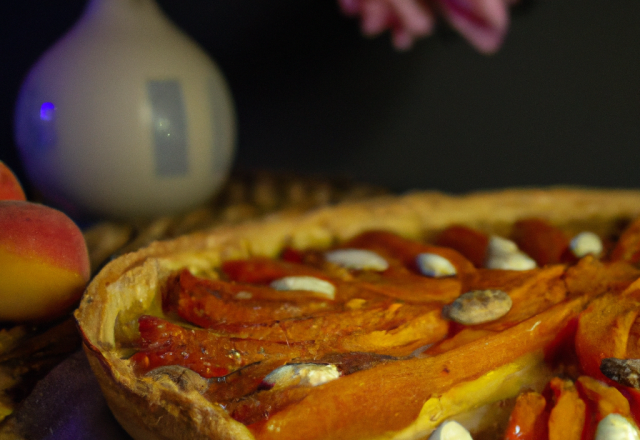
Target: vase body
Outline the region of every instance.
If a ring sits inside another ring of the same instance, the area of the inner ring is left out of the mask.
[[[33,185],[52,203],[74,214],[126,219],[172,214],[195,207],[210,198],[225,180],[232,161],[235,145],[235,118],[231,95],[222,74],[207,54],[168,20],[153,0],[90,0],[83,14],[74,27],[35,64],[23,83],[16,107],[15,128],[16,142],[27,174]]]

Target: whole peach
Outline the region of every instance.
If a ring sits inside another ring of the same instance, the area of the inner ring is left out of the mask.
[[[62,212],[44,205],[25,201],[0,201],[0,321],[28,322],[33,321],[46,321],[60,316],[70,309],[80,297],[90,276],[90,266],[87,248],[82,233],[76,224]]]
[[[0,162],[0,200],[26,200],[25,194],[18,180],[12,170],[1,161]]]

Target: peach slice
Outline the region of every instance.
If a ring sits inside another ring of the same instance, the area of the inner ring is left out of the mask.
[[[0,161],[0,200],[26,200],[25,194],[17,178],[10,168]]]
[[[23,201],[0,201],[0,321],[45,321],[61,316],[79,299],[90,276],[90,266],[86,244],[78,226],[64,213],[44,205]]]

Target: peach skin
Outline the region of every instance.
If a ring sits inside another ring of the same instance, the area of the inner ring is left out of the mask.
[[[79,299],[90,276],[90,266],[87,248],[82,233],[75,223],[63,213],[44,205],[23,201],[0,201],[0,321],[27,322],[46,321],[60,316],[70,309]]]
[[[25,194],[18,180],[12,170],[1,161],[0,162],[0,200],[26,200]]]

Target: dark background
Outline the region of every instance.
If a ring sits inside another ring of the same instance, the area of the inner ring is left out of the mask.
[[[410,52],[400,53],[394,50],[387,35],[371,39],[360,36],[358,21],[343,16],[333,0],[157,0],[169,16],[209,52],[225,73],[236,101],[239,129],[235,167],[242,170],[260,168],[351,178],[401,191],[420,187],[455,192],[481,188],[559,184],[617,187],[640,187],[639,163],[640,129],[640,3],[636,0],[549,0],[527,1],[513,9],[511,29],[502,50],[493,56],[480,55],[456,34],[443,28],[434,36],[420,41]],[[4,12],[0,17],[0,159],[16,169],[20,178],[25,179],[14,145],[12,123],[13,107],[22,79],[36,59],[76,21],[84,6],[84,0],[3,0]]]

